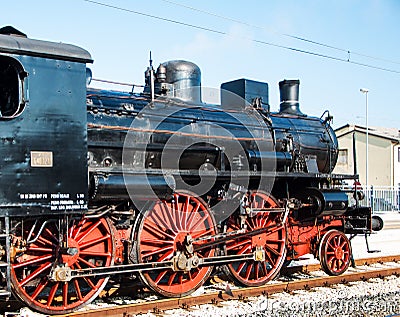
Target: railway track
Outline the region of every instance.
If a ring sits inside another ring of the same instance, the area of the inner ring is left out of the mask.
[[[208,304],[219,305],[225,301],[234,300],[245,300],[250,297],[264,295],[268,296],[275,293],[284,292],[289,293],[300,290],[308,290],[318,287],[328,287],[338,284],[346,284],[357,281],[366,281],[372,278],[382,278],[393,275],[400,276],[400,265],[389,265],[394,262],[400,262],[400,255],[398,256],[389,256],[374,258],[359,259],[354,261],[357,269],[349,270],[346,274],[338,276],[313,276],[309,274],[320,270],[320,265],[316,264],[288,267],[282,273],[283,276],[292,276],[299,273],[304,276],[297,280],[286,280],[281,279],[259,287],[235,288],[230,287],[225,283],[225,287],[218,286],[206,293],[195,296],[190,296],[179,298],[159,299],[124,305],[111,306],[104,308],[98,308],[76,312],[61,316],[66,317],[115,317],[128,317],[136,314],[152,312],[158,315],[162,315],[164,311],[178,308],[189,309],[195,305]],[[378,267],[370,267],[378,263]],[[310,275],[305,278],[304,275]]]

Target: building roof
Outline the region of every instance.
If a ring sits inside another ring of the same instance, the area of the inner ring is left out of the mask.
[[[400,142],[400,130],[396,128],[378,127],[368,126],[368,134],[374,136],[383,138],[388,139],[395,142]],[[343,136],[350,133],[354,131],[365,134],[366,132],[366,127],[361,125],[347,124],[345,125],[340,127],[334,130],[337,136],[338,137]]]

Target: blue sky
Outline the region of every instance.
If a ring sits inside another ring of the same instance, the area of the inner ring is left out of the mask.
[[[222,82],[240,78],[269,82],[271,108],[276,111],[279,106],[278,82],[283,79],[300,79],[300,103],[302,112],[319,117],[328,108],[334,117],[334,128],[347,123],[365,124],[365,97],[358,91],[362,87],[369,88],[369,125],[400,128],[399,120],[400,114],[399,86],[400,82],[400,0],[347,0],[325,1],[307,0],[265,1],[257,0],[241,1],[237,0],[225,1],[154,0],[150,1],[118,0],[96,0],[103,3],[220,31],[229,35],[222,35],[154,19],[78,0],[40,0],[34,1],[3,1],[1,8],[1,25],[12,25],[34,38],[76,44],[88,50],[95,61],[91,67],[95,78],[142,84],[151,49],[155,66],[164,61],[175,59],[185,59],[196,63],[202,69],[202,83],[204,87],[218,88]],[[392,70],[399,73],[382,71],[296,52],[254,42],[263,41],[344,59],[348,58],[347,52],[314,45],[282,35],[289,34],[350,51],[350,60]],[[177,4],[191,7],[243,22],[236,22],[186,8]],[[355,53],[376,57],[384,60],[366,58]]]

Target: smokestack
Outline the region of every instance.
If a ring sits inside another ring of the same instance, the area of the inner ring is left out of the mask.
[[[299,100],[299,88],[300,80],[284,80],[279,82],[280,96],[280,113],[301,116],[306,116],[300,111]]]

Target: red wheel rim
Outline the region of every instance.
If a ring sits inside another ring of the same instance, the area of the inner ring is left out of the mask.
[[[337,230],[331,230],[326,233],[322,239],[320,243],[320,249],[319,254],[322,267],[325,272],[330,275],[339,275],[343,273],[348,269],[351,259],[351,245],[349,240],[346,235],[342,232]]]
[[[59,231],[58,220],[47,223],[41,233],[35,229],[36,234],[31,235],[31,240],[35,240],[26,247],[26,251],[16,256],[11,267],[11,276],[14,293],[24,302],[33,309],[48,314],[61,314],[73,311],[95,299],[107,282],[108,278],[92,277],[75,278],[68,282],[52,281],[48,276],[55,262],[67,265],[73,269],[89,268],[111,266],[113,259],[113,238],[108,221],[104,218],[91,220],[86,218],[71,220],[67,236],[69,246],[78,252],[74,254],[59,254]],[[26,240],[35,221],[31,220],[23,223],[23,231],[20,227],[19,234],[21,240]],[[34,228],[41,228],[43,221],[39,220]]]
[[[256,261],[252,260],[237,262],[227,265],[231,277],[237,282],[243,285],[250,286],[258,286],[266,283],[278,274],[284,262],[286,251],[286,238],[284,226],[279,226],[268,232],[253,236],[246,237],[230,241],[226,243],[226,251],[227,255],[247,254],[252,253],[258,248],[263,250],[265,254],[265,261]],[[251,217],[249,216],[246,221],[247,226],[246,231],[249,232],[262,228],[274,225],[278,223],[280,217],[280,213],[268,212],[261,212]],[[251,208],[278,208],[278,204],[273,198],[267,194],[262,192],[252,192],[250,196],[251,204]],[[227,220],[227,232],[235,231],[240,229],[238,221],[238,216],[234,214]]]
[[[171,260],[177,252],[186,236],[190,235],[192,239],[203,237],[215,234],[215,220],[203,201],[199,198],[197,198],[188,193],[179,193],[174,195],[173,201],[158,201],[151,210],[146,211],[141,222],[137,238],[138,244],[138,258],[139,262],[161,262]],[[161,295],[171,297],[178,297],[187,295],[194,291],[202,285],[209,276],[211,272],[211,267],[199,267],[193,268],[189,271],[175,271],[171,269],[157,270],[150,273],[140,273],[141,278],[145,284]],[[205,248],[194,253],[200,258],[206,258],[214,255],[215,250],[211,248]],[[201,242],[192,244],[195,249]]]

